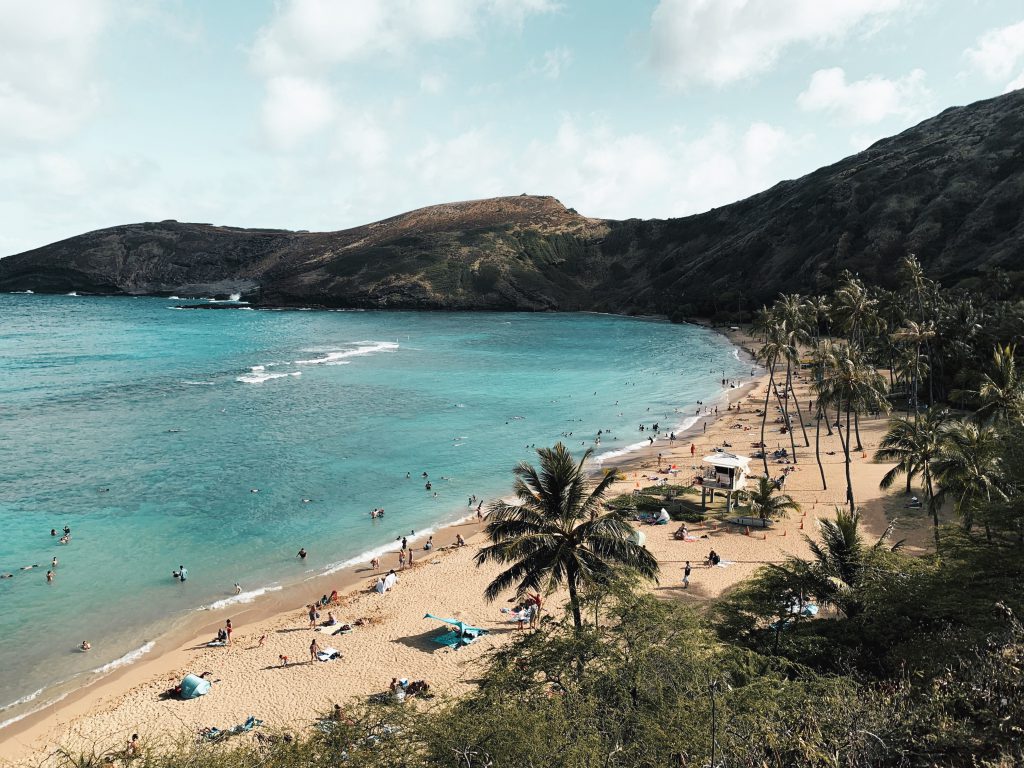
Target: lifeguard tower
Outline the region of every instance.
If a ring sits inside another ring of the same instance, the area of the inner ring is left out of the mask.
[[[702,510],[706,511],[708,501],[714,502],[715,490],[724,491],[727,498],[726,512],[731,513],[734,492],[743,490],[749,469],[750,458],[726,452],[721,452],[704,457],[702,461],[704,465],[701,480]]]

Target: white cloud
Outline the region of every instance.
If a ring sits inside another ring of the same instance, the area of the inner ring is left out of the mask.
[[[797,101],[800,108],[806,111],[822,111],[830,113],[847,122],[862,125],[876,124],[890,116],[915,117],[921,115],[926,111],[930,93],[924,83],[925,75],[923,70],[915,69],[906,76],[891,80],[877,75],[848,83],[844,70],[839,67],[814,71],[808,86],[798,97]]]
[[[1005,80],[1014,77],[1005,87],[1004,92],[1024,87],[1024,20],[1015,24],[988,31],[979,37],[974,47],[966,50],[964,54],[973,67],[990,80]]]
[[[420,91],[427,94],[436,95],[442,92],[445,86],[445,79],[442,75],[431,73],[423,73],[420,78]]]
[[[99,39],[108,21],[107,0],[55,0],[43,3],[20,2],[16,0],[0,0],[0,138],[42,142],[63,138],[73,133],[98,105],[100,90],[94,70]]]
[[[286,0],[278,8],[273,19],[259,31],[251,53],[254,66],[266,75],[299,74],[379,54],[406,58],[419,45],[472,36],[483,18],[493,17],[505,23],[520,24],[528,15],[551,12],[557,7],[549,0]]]
[[[667,136],[638,133],[616,133],[598,120],[582,121],[577,117],[565,116],[553,140],[533,142],[515,165],[520,188],[555,195],[584,214],[611,218],[680,216],[703,211],[746,197],[769,186],[782,176],[781,163],[793,153],[794,140],[781,129],[759,121],[739,130],[722,124],[714,125],[702,134],[690,137],[678,130]]]
[[[249,56],[253,67],[267,80],[263,111],[264,129],[274,147],[288,151],[329,125],[342,110],[324,83],[333,81],[346,64],[369,58],[406,61],[412,57],[420,46],[473,36],[484,21],[493,20],[506,25],[520,25],[528,15],[552,12],[558,7],[550,0],[283,0],[276,8],[273,18],[258,32]],[[437,75],[423,72],[418,81],[421,92],[435,95],[444,88],[444,79]],[[341,155],[350,142],[342,139]]]
[[[557,79],[561,74],[571,63],[573,59],[572,52],[564,46],[560,46],[545,52],[540,59],[531,63],[531,72],[550,79]]]
[[[278,76],[267,81],[267,91],[263,105],[263,124],[271,144],[279,149],[291,149],[328,126],[335,114],[335,104],[329,88],[324,84],[304,78],[291,76]]]
[[[840,40],[854,32],[885,22],[889,15],[912,4],[913,0],[661,0],[652,15],[650,61],[669,83],[679,86],[702,82],[722,85],[770,70],[787,48],[800,43],[819,45]]]

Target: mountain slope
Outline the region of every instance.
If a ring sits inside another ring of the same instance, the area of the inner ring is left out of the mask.
[[[885,284],[902,254],[913,251],[932,275],[948,283],[977,279],[987,268],[1003,268],[1019,283],[1024,244],[1024,90],[965,107],[954,108],[844,160],[731,205],[680,219],[609,221],[586,218],[549,197],[520,196],[433,206],[353,229],[325,233],[249,230],[169,221],[116,227],[86,234],[0,260],[0,289],[60,292],[222,294],[238,291],[261,304],[410,308],[576,310],[708,315],[748,310],[784,291],[809,292],[827,287],[845,267]]]

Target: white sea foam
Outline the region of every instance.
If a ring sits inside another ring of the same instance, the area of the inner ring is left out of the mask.
[[[381,341],[363,341],[355,343],[355,348],[340,350],[331,350],[326,352],[323,357],[294,361],[299,365],[317,365],[322,364],[333,365],[346,364],[346,358],[361,356],[387,351],[392,351],[399,348],[398,343]]]
[[[265,366],[263,365],[254,365],[256,366],[251,366],[250,369],[253,372],[258,372],[265,371]]]
[[[232,301],[236,302],[240,300],[241,298],[241,294],[239,293],[233,293],[229,295],[229,300]]]
[[[173,295],[166,298],[169,300],[181,300],[181,298],[175,295]]]
[[[222,599],[201,607],[201,610],[217,610],[234,605],[250,603],[267,593],[281,590],[282,586],[269,586],[250,591],[243,592],[237,595]]]
[[[204,381],[182,380],[182,384],[193,386],[213,386],[215,382]]]
[[[101,675],[111,672],[116,669],[133,663],[153,649],[155,645],[155,641],[148,641],[145,644],[102,666],[91,671]]]
[[[75,291],[73,291],[66,294],[68,296],[77,297],[78,295],[79,294]]]
[[[45,689],[41,688],[31,693],[26,695],[10,703],[0,707],[0,712],[28,703],[36,699]]]
[[[273,373],[254,371],[251,373],[236,377],[237,382],[251,384],[259,384],[274,379],[289,377],[296,377],[301,376],[301,371],[297,371],[288,373]]]
[[[382,545],[365,551],[349,559],[328,565],[325,569],[319,571],[309,578],[315,578],[319,576],[332,574],[349,567],[367,563],[374,558],[395,550],[397,542],[392,541]],[[437,532],[437,527],[432,526],[418,530],[415,536],[408,536],[408,542],[413,543],[423,540]],[[419,557],[425,557],[428,553],[422,553]]]
[[[68,696],[68,693],[64,693],[56,698],[40,707],[28,711],[0,722],[0,729],[5,728],[26,718],[27,717],[36,713],[47,707],[59,702]],[[9,706],[15,706],[13,704]]]
[[[597,465],[601,465],[608,460],[618,458],[651,445],[649,441],[646,440],[631,444],[619,449],[608,451],[597,455],[594,460]]]

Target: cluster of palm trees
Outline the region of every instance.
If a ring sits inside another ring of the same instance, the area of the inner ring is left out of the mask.
[[[769,379],[762,415],[761,444],[765,446],[765,432],[773,392],[789,435],[793,462],[799,463],[795,430],[789,408],[792,401],[806,448],[810,445],[793,382],[793,368],[801,362],[802,350],[808,347],[815,379],[812,387],[814,400],[809,407],[816,424],[814,452],[824,491],[828,488],[820,451],[820,432],[823,421],[828,434],[832,435],[834,422],[843,449],[847,482],[847,501],[852,512],[856,507],[850,468],[852,452],[862,450],[859,427],[861,415],[868,413],[888,413],[890,409],[885,378],[870,361],[866,341],[874,328],[874,300],[860,281],[848,274],[830,302],[823,297],[805,298],[795,294],[781,296],[772,307],[761,309],[752,328],[764,340],[756,356],[768,367]],[[846,337],[834,338],[829,335],[833,327]],[[767,450],[763,448],[764,468],[768,474]],[[777,370],[783,364],[784,372]]]
[[[844,456],[847,510],[837,510],[836,520],[822,522],[822,543],[810,542],[816,562],[804,565],[804,577],[817,579],[818,591],[850,613],[859,609],[849,593],[857,584],[867,553],[879,550],[885,537],[868,551],[860,539],[859,518],[850,470],[852,453],[863,451],[858,422],[867,414],[888,414],[898,405],[906,414],[892,419],[875,458],[895,464],[882,480],[883,489],[904,478],[908,494],[919,480],[938,537],[940,505],[948,500],[969,532],[986,506],[1016,497],[1019,483],[1009,477],[1005,460],[1009,430],[1024,428],[1024,377],[1017,372],[1015,347],[1002,340],[1024,336],[1024,306],[998,300],[1006,280],[991,274],[986,293],[966,291],[944,292],[928,279],[912,254],[901,263],[902,286],[894,291],[868,286],[853,274],[842,273],[836,290],[829,296],[784,295],[757,314],[753,328],[763,341],[757,356],[767,367],[769,379],[761,420],[761,446],[773,398],[789,436],[793,462],[798,462],[797,423],[804,449],[811,447],[794,381],[806,354],[813,374],[808,415],[815,421],[815,455],[824,491],[828,487],[820,452],[821,427],[839,436]],[[566,588],[575,629],[583,628],[581,591],[606,588],[624,574],[656,580],[659,563],[637,540],[624,510],[606,507],[603,502],[615,475],[614,470],[595,483],[588,481],[584,467],[590,451],[577,461],[563,444],[539,450],[539,469],[525,462],[514,468],[516,503],[497,502],[490,507],[486,531],[492,543],[478,552],[477,564],[493,561],[508,565],[486,589],[489,600],[512,588],[519,596],[534,591],[544,594]],[[768,478],[767,448],[763,448],[765,475],[747,495],[751,511],[767,521],[800,507]],[[972,414],[956,416],[941,402],[974,406]],[[984,347],[996,351],[986,365]]]
[[[785,426],[791,426],[789,407],[791,402],[803,428],[802,415],[792,385],[794,367],[806,353],[813,371],[811,414],[816,423],[815,452],[823,490],[828,489],[820,452],[820,426],[838,434],[844,456],[847,504],[851,515],[857,510],[850,468],[852,454],[863,450],[859,427],[864,414],[889,414],[895,407],[906,413],[893,419],[875,459],[897,463],[881,482],[885,489],[904,476],[908,494],[919,479],[938,539],[939,507],[948,499],[968,530],[974,526],[978,510],[994,501],[1005,501],[1014,489],[1002,466],[1007,426],[1024,424],[1024,377],[1017,371],[1015,346],[1004,341],[1024,334],[1023,307],[988,294],[968,291],[945,292],[927,278],[917,259],[911,254],[900,263],[901,287],[892,291],[869,286],[851,273],[843,273],[834,292],[825,298],[785,295],[758,313],[753,328],[763,341],[757,356],[770,371],[761,428],[762,445],[773,392]],[[971,416],[955,417],[941,402],[975,409]],[[798,460],[795,429],[788,429],[794,462]],[[1005,289],[999,274],[992,276],[993,293]],[[804,447],[811,445],[804,430]],[[985,359],[994,347],[991,364]]]

